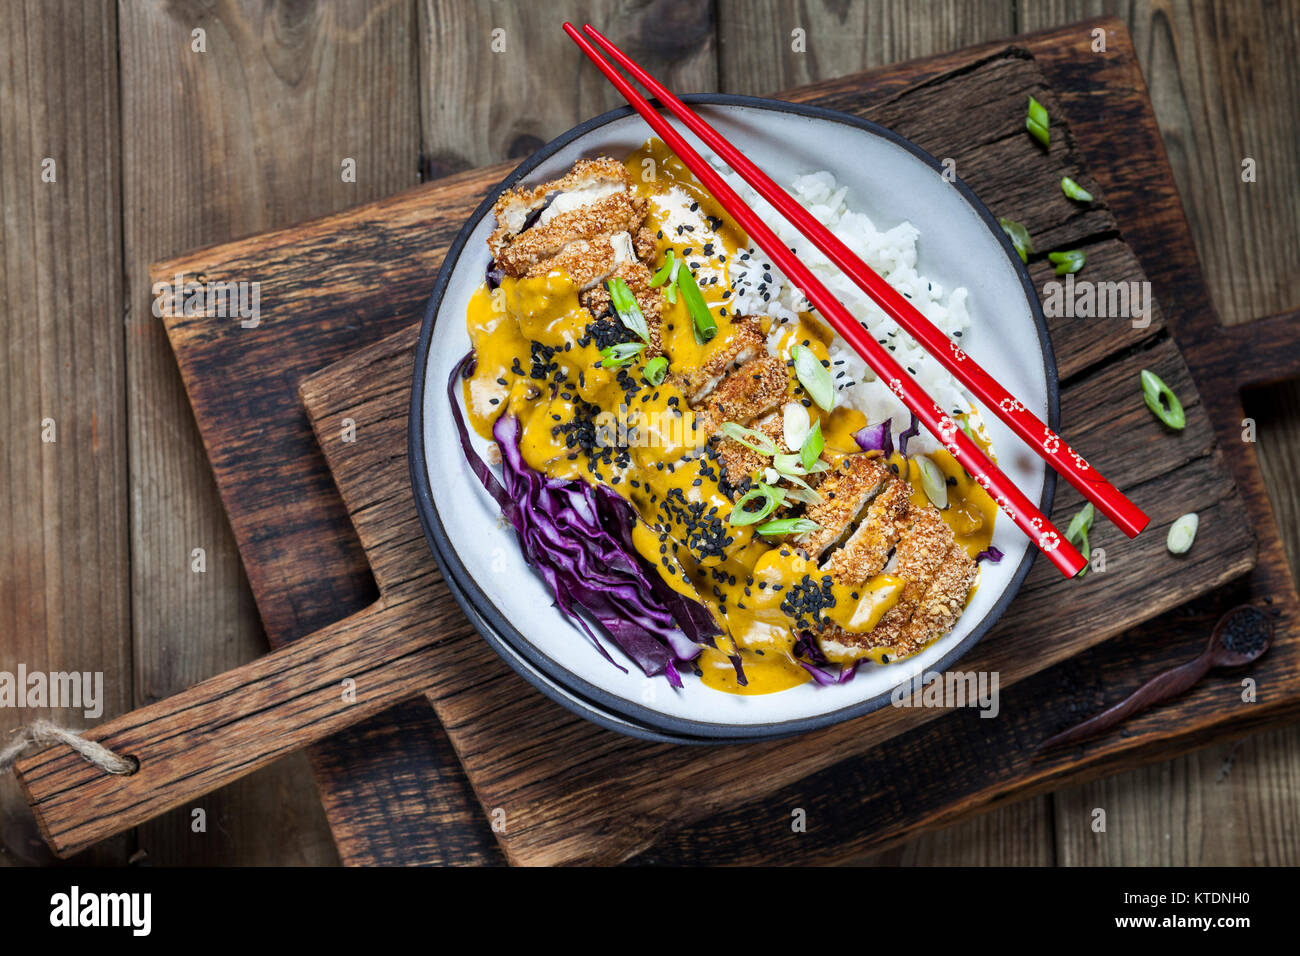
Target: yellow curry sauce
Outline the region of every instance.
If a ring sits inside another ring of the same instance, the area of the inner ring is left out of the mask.
[[[579,304],[578,288],[564,271],[531,278],[503,278],[495,291],[483,284],[471,298],[466,321],[476,357],[475,371],[462,387],[471,425],[488,439],[494,422],[507,408],[521,420],[521,453],[529,466],[552,477],[604,482],[629,501],[641,517],[633,537],[635,548],[675,590],[706,605],[726,632],[695,661],[705,685],[727,693],[768,694],[812,679],[793,657],[796,635],[782,602],[806,575],[821,575],[793,546],[756,535],[752,525],[732,526],[728,521],[732,508],[715,461],[707,455],[683,457],[706,443],[684,394],[667,378],[657,387],[644,380],[645,354],[623,368],[602,368],[600,348],[586,331],[594,317]],[[646,226],[657,236],[657,268],[671,248],[678,260],[691,259],[700,290],[717,324],[717,334],[705,344],[697,340],[683,295],[663,304],[660,335],[671,372],[695,370],[728,343],[732,330],[727,261],[747,246],[746,236],[672,153],[655,139],[627,158],[626,166],[649,208]],[[929,455],[948,479],[949,506],[940,513],[971,557],[989,546],[997,506],[946,451]],[[834,605],[823,610],[823,617],[856,634],[870,631],[897,601],[905,581],[883,572],[859,587],[832,582]],[[813,404],[807,412],[823,426],[826,459],[860,451],[852,434],[869,423],[859,411],[838,406],[828,414]],[[814,316],[806,314],[777,334],[777,352],[788,359],[792,345],[803,344],[824,361],[832,332]],[[916,463],[896,454],[890,462],[910,482],[916,503],[927,504]],[[748,683],[741,687],[728,655],[738,651]],[[602,429],[600,442],[574,434],[593,426]],[[873,650],[871,659],[889,661],[891,647]],[[717,548],[687,548],[687,541],[717,543]]]

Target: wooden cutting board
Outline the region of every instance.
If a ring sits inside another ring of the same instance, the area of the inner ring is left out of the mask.
[[[489,861],[497,859],[486,817],[477,812],[446,744],[453,744],[484,807],[505,811],[502,845],[515,862],[642,859],[708,862],[840,858],[896,840],[1012,792],[1029,792],[1282,718],[1297,707],[1284,692],[1243,708],[1231,679],[1219,679],[1095,745],[1035,763],[1030,745],[1136,684],[1166,662],[1197,651],[1220,605],[1257,593],[1246,586],[1108,646],[1104,639],[1249,571],[1257,554],[1243,502],[1214,440],[1239,430],[1237,351],[1216,332],[1127,37],[1115,21],[1102,21],[1111,34],[1109,54],[1098,62],[1079,27],[1027,39],[1017,48],[990,46],[813,86],[787,96],[876,119],[946,157],[995,212],[1025,221],[1042,250],[1083,246],[1090,279],[1143,279],[1133,247],[1145,258],[1161,302],[1176,303],[1178,340],[1191,344],[1211,390],[1202,402],[1158,309],[1149,328],[1054,320],[1052,333],[1063,380],[1063,418],[1069,438],[1154,516],[1153,530],[1131,543],[1104,526],[1093,537],[1111,555],[1111,570],[1074,583],[1057,579],[1045,565],[1036,568],[1007,617],[961,665],[1000,670],[1004,692],[1001,719],[894,709],[793,741],[706,751],[643,744],[599,730],[545,700],[504,667],[470,631],[441,584],[420,533],[405,477],[405,408],[414,332],[410,329],[303,383],[302,392],[345,504],[337,499],[293,396],[302,373],[418,317],[447,241],[503,168],[466,174],[328,219],[196,253],[154,268],[154,279],[185,275],[262,281],[264,326],[250,331],[227,319],[177,318],[167,323],[268,631],[278,645],[335,621],[375,600],[369,568],[383,591],[376,616],[355,629],[370,640],[401,640],[401,633],[433,630],[389,687],[426,687],[448,737],[413,703],[313,747],[313,764],[345,861]],[[92,794],[113,814],[113,781],[88,781],[68,757],[50,751],[24,762],[23,773],[48,791],[53,780],[70,783],[62,802],[36,800],[49,839],[67,852],[103,829],[59,830],[59,806]],[[1228,456],[1262,530],[1264,564],[1251,581],[1279,600],[1284,635],[1296,609],[1249,447]],[[1154,367],[1187,401],[1190,426],[1178,437],[1165,436],[1136,398],[1136,371]],[[1201,512],[1203,543],[1169,575],[1160,526],[1188,509]],[[1053,112],[1054,150],[1043,157],[1023,134],[1024,96],[1032,92]],[[206,779],[214,787],[251,766],[205,737]],[[1065,171],[1109,200],[1086,212],[1062,198],[1056,183]],[[112,747],[139,741],[146,722],[127,714],[96,732]],[[1258,666],[1272,676],[1296,675],[1295,642],[1283,643]],[[1294,339],[1292,323],[1284,319],[1255,327],[1256,344]],[[1066,488],[1053,517],[1066,521],[1080,503]],[[808,811],[808,832],[795,834],[788,825],[792,806]],[[230,683],[196,688],[217,709]],[[343,418],[357,422],[358,442],[338,441]],[[318,727],[333,730],[357,716],[330,712]],[[1262,365],[1267,374],[1289,371],[1274,351]],[[285,748],[318,739],[308,727],[284,742]],[[1034,263],[1036,286],[1049,276],[1043,262]],[[344,518],[355,521],[363,552]]]

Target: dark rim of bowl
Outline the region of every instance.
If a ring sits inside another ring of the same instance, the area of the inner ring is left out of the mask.
[[[434,323],[450,278],[474,228],[491,210],[497,198],[556,152],[596,129],[634,113],[626,106],[608,111],[570,129],[537,150],[489,193],[468,219],[447,251],[424,316],[417,349],[408,423],[408,463],[413,492],[425,536],[455,599],[490,646],[522,677],[548,697],[580,716],[595,720],[596,714],[557,694],[501,652],[501,641],[571,693],[628,719],[647,725],[642,733],[596,721],[617,732],[663,740],[661,733],[676,735],[681,743],[739,743],[782,738],[832,725],[876,711],[891,699],[892,689],[865,700],[816,716],[767,723],[731,724],[697,721],[674,717],[616,696],[583,680],[544,653],[518,631],[482,591],[457,556],[434,505],[423,445],[425,380]],[[735,94],[690,94],[681,98],[691,105],[744,107],[789,113],[854,127],[900,146],[942,175],[946,168],[929,153],[898,134],[868,120],[820,107]],[[997,220],[963,181],[955,178],[952,183],[998,241],[1021,281],[1039,337],[1048,394],[1048,425],[1059,432],[1059,381],[1054,355],[1041,305],[1025,267]],[[942,672],[967,653],[999,619],[1020,588],[1037,554],[1030,546],[998,601],[959,643],[927,670]],[[1047,468],[1039,508],[1048,514],[1055,494],[1056,472]]]

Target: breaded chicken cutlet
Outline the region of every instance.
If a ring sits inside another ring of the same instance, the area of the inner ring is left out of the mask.
[[[626,168],[616,160],[605,158],[578,161],[565,177],[527,189],[516,187],[503,193],[493,208],[498,225],[487,241],[497,267],[508,277],[533,277],[562,269],[579,287],[581,304],[597,316],[609,307],[609,295],[604,283],[615,276],[624,279],[639,305],[650,332],[649,354],[659,353],[662,294],[648,286],[652,273],[644,261],[653,259],[656,249],[653,234],[645,227],[646,203],[636,192]]]

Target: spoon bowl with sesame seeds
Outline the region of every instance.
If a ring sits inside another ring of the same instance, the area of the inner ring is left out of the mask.
[[[422,521],[437,562],[481,633],[516,671],[525,660],[541,690],[572,710],[616,714],[623,732],[722,742],[784,736],[858,716],[888,703],[892,690],[918,673],[948,668],[992,626],[1027,573],[1033,551],[981,486],[933,439],[918,430],[892,389],[872,374],[635,114],[620,108],[574,128],[531,156],[476,210],[447,254],[421,330],[411,409],[411,472]],[[894,133],[841,113],[747,97],[699,96],[690,101],[947,333],[1053,427],[1057,418],[1056,371],[1041,311],[1027,274],[996,221],[963,184],[950,181],[937,161]],[[1040,459],[1020,452],[996,418],[985,419],[959,384],[809,247],[802,257],[983,450],[1008,449],[997,465],[1047,513],[1055,481]]]

